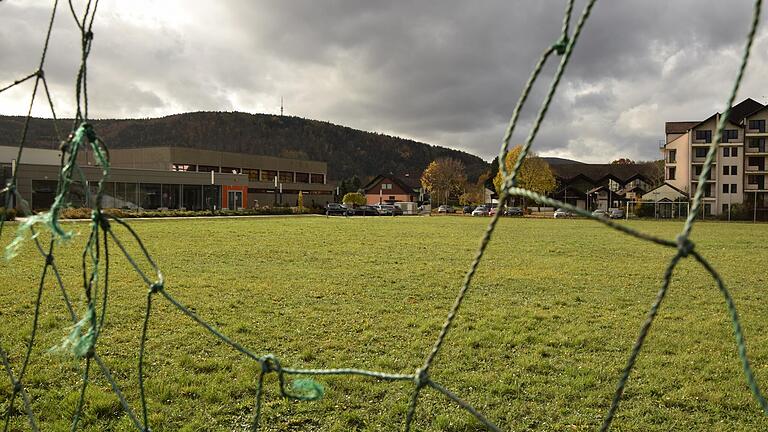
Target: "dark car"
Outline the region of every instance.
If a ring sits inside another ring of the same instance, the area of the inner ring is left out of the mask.
[[[507,216],[523,216],[524,212],[522,208],[518,207],[509,207],[505,210],[504,215]]]
[[[463,207],[463,214],[471,214],[474,208],[471,206],[468,205]]]
[[[625,211],[622,209],[618,208],[614,208],[609,210],[609,218],[612,219],[621,219],[625,217]]]
[[[346,215],[348,211],[347,207],[341,204],[335,203],[329,203],[326,207],[326,215]]]
[[[367,205],[362,205],[349,210],[351,211],[348,213],[352,216],[380,216],[380,213],[375,207]]]

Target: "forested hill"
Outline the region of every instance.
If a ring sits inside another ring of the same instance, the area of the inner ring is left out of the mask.
[[[436,158],[449,157],[460,160],[465,164],[468,177],[473,180],[489,168],[489,164],[469,153],[376,133],[362,131],[325,122],[294,117],[234,112],[194,112],[149,119],[97,120],[92,121],[99,136],[112,148],[132,148],[170,145],[324,161],[328,162],[330,179],[340,180],[356,175],[364,179],[383,173],[419,176],[429,163]],[[31,147],[57,148],[52,120],[32,119],[27,141]],[[22,131],[23,117],[0,116],[0,145],[16,146]],[[60,125],[66,128],[71,127],[71,120],[61,120]]]

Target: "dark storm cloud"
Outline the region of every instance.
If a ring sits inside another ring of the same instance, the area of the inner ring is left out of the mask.
[[[102,117],[143,117],[198,110],[235,110],[276,113],[282,96],[286,102],[286,113],[402,136],[471,151],[489,160],[496,154],[503,131],[522,88],[540,53],[558,38],[565,1],[442,1],[438,2],[410,1],[366,2],[337,0],[276,2],[232,1],[224,2],[100,3],[89,78],[93,112]],[[536,142],[537,152],[591,161],[604,161],[620,157],[647,159],[658,157],[657,139],[663,138],[663,121],[703,118],[722,107],[736,70],[751,12],[751,3],[745,0],[727,2],[598,0]],[[49,4],[17,1],[0,3],[0,78],[4,84],[34,69],[48,16]],[[59,14],[47,70],[61,109],[70,109],[73,78],[77,65],[77,39],[69,14]],[[761,32],[741,95],[767,101],[759,79],[766,69],[766,32]],[[556,66],[550,64],[535,89],[513,141],[523,141]],[[0,111],[21,113],[15,93],[0,96]],[[578,0],[572,27],[584,3]]]

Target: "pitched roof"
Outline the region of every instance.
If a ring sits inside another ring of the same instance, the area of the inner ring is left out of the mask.
[[[405,190],[409,190],[414,191],[422,187],[419,180],[415,178],[404,176],[399,176],[391,174],[379,174],[363,187],[363,190],[367,192],[371,188],[382,180],[384,179],[388,179],[395,183],[400,187]]]
[[[731,108],[728,120],[736,125],[740,125],[744,118],[764,108],[764,105],[750,98],[747,98],[741,102],[731,107]],[[718,114],[714,114],[703,121],[685,121],[665,122],[665,134],[684,133],[696,126],[708,120]]]
[[[730,112],[729,119],[732,122],[739,124],[742,122],[747,115],[751,114],[763,108],[764,105],[748,97],[747,99],[732,107]]]
[[[690,195],[684,191],[667,182],[664,182],[656,187],[649,190],[644,194],[646,195],[654,191],[663,187],[669,187],[683,196],[687,197]]]
[[[691,129],[699,123],[698,121],[679,121],[675,122],[665,122],[665,133],[668,134],[680,133],[684,133]]]
[[[650,163],[632,164],[570,164],[554,165],[550,166],[553,173],[557,178],[568,180],[581,176],[595,183],[599,182],[607,177],[623,182],[627,182],[638,176],[650,179],[659,174],[654,162]]]

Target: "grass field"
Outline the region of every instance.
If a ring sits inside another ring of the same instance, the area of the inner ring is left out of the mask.
[[[488,219],[464,217],[336,218],[289,218],[131,221],[164,271],[167,290],[221,330],[258,353],[273,353],[287,367],[354,367],[411,374],[432,345],[470,263]],[[503,219],[454,328],[432,370],[432,377],[467,400],[505,430],[578,431],[598,429],[641,323],[659,287],[663,270],[674,251],[632,239],[587,220]],[[690,259],[678,266],[670,291],[632,375],[613,431],[713,430],[718,431],[767,430],[768,422],[746,388],[722,296],[709,276]],[[247,430],[252,414],[259,365],[216,341],[159,296],[150,323],[145,372],[152,430]],[[320,378],[327,395],[317,402],[293,402],[279,398],[275,375],[268,375],[262,420],[264,430],[401,430],[412,385],[359,378]],[[702,254],[721,272],[732,292],[743,321],[750,356],[759,382],[768,387],[767,225],[706,223],[695,226],[693,238]],[[50,280],[44,295],[39,337],[25,381],[43,430],[67,430],[75,407],[81,378],[73,358],[47,352],[65,336],[70,324],[58,292]],[[137,358],[146,291],[125,260],[114,255],[108,319],[97,348],[138,411]],[[19,258],[0,264],[0,340],[18,369],[30,329],[36,288],[42,261],[28,242]],[[416,430],[467,431],[484,430],[473,418],[440,395],[426,389],[419,400]],[[105,381],[99,377],[89,389],[84,426],[86,430],[129,430],[131,426]],[[69,291],[82,310],[79,254],[87,224],[66,224],[84,233],[55,253]],[[673,239],[681,223],[629,222],[637,228]],[[0,409],[5,412],[12,389],[6,378],[0,379]],[[28,430],[17,399],[11,430]],[[10,224],[1,241],[6,245],[15,226]]]

